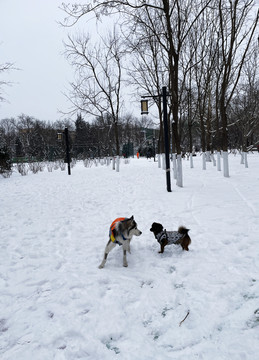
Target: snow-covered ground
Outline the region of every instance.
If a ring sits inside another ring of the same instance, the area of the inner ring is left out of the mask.
[[[165,173],[153,160],[133,159],[126,165],[122,159],[119,173],[112,170],[111,165],[86,168],[80,162],[73,168],[71,177],[59,170],[23,176],[15,172],[9,179],[0,178],[0,359],[5,360],[69,360],[80,359],[103,360],[172,360],[200,359],[209,360],[258,360],[259,345],[259,153],[248,155],[249,169],[240,164],[240,156],[230,155],[230,178],[224,178],[212,163],[207,163],[207,171],[202,170],[201,156],[194,157],[194,168],[191,169],[187,160],[183,160],[184,188],[176,187],[172,178],[172,193],[167,193]],[[128,256],[128,268],[122,267],[122,249],[117,247],[111,252],[104,269],[98,269],[108,237],[109,226],[116,217],[135,217],[142,235],[132,239],[131,252]],[[192,241],[189,252],[183,252],[179,246],[166,246],[164,254],[158,254],[159,246],[149,229],[153,222],[161,222],[167,230],[176,230],[180,224],[189,228]]]

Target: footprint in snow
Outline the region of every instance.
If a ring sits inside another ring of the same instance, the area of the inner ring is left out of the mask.
[[[1,333],[8,331],[8,328],[6,324],[7,323],[6,319],[0,319],[0,333],[3,332]]]

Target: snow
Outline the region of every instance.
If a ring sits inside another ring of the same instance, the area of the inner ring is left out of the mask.
[[[71,170],[71,177],[65,171],[42,172],[25,176],[15,173],[8,179],[0,178],[1,191],[0,196],[0,356],[2,360],[50,360],[77,359],[108,360],[112,359],[135,360],[203,359],[208,360],[254,360],[258,358],[259,348],[259,174],[259,153],[248,155],[249,169],[240,164],[240,156],[230,155],[230,178],[224,178],[212,163],[207,163],[207,170],[202,170],[202,160],[200,156],[194,158],[194,168],[190,168],[188,161],[183,159],[184,188],[176,187],[172,176],[172,193],[167,193],[165,172],[152,160],[142,159],[131,159],[128,165],[121,160],[119,173],[112,170],[112,166],[100,165],[87,168],[80,162]],[[116,217],[135,217],[142,235],[133,238],[127,268],[122,267],[122,249],[118,246],[110,253],[104,269],[98,269],[108,237],[109,226]],[[192,241],[189,252],[183,252],[179,245],[166,246],[164,254],[159,254],[159,245],[149,230],[152,222],[160,222],[168,230],[176,230],[180,224],[189,228]]]

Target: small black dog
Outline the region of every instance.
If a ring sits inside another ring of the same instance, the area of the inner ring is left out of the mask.
[[[189,229],[187,229],[183,226],[179,226],[178,231],[166,231],[166,229],[163,230],[163,226],[161,224],[157,223],[153,223],[150,229],[151,232],[153,232],[155,237],[160,244],[161,248],[162,249],[158,252],[163,254],[164,250],[164,246],[174,244],[179,244],[181,245],[183,250],[189,251],[188,247],[191,243],[191,239],[188,234]]]

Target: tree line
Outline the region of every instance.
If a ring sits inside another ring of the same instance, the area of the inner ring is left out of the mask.
[[[116,139],[113,121],[108,114],[86,121],[80,113],[74,121],[67,119],[52,123],[40,120],[23,114],[16,118],[4,119],[0,120],[0,158],[8,159],[9,163],[16,162],[51,161],[65,159],[65,146],[63,133],[65,128],[68,128],[70,136],[70,148],[71,156],[75,159],[80,159],[111,156],[117,155]],[[259,143],[259,108],[258,104],[259,90],[259,83],[254,89],[249,82],[234,100],[232,105],[229,119],[231,124],[228,131],[228,149],[249,150],[254,149]],[[119,155],[127,157],[134,155],[138,151],[143,156],[161,152],[160,135],[160,127],[154,125],[150,118],[146,117],[137,118],[131,115],[127,115],[118,120]],[[203,151],[201,137],[201,129],[199,125],[198,116],[193,116],[192,143],[190,144],[188,135],[189,127],[188,116],[182,114],[181,121],[181,153]],[[210,143],[210,150],[217,149],[217,139],[212,133]],[[186,106],[186,114],[188,114],[188,100]]]
[[[75,159],[81,159],[112,156],[117,155],[117,150],[115,142],[115,136],[114,125],[108,114],[102,117],[94,118],[89,121],[84,120],[80,113],[74,121],[68,119],[57,121],[53,123],[42,121],[26,115],[22,115],[15,119],[13,118],[0,120],[0,169],[10,170],[12,163],[48,161],[64,160],[66,157],[65,153],[66,147],[64,135],[64,129],[68,127],[69,133],[69,145],[71,157]],[[157,137],[155,129],[152,129],[152,123],[146,118],[138,119],[129,115],[119,119],[118,125],[118,136],[120,147],[120,154],[126,157],[135,155],[137,150],[145,157],[151,148],[154,153],[153,146],[159,146],[152,141]]]

